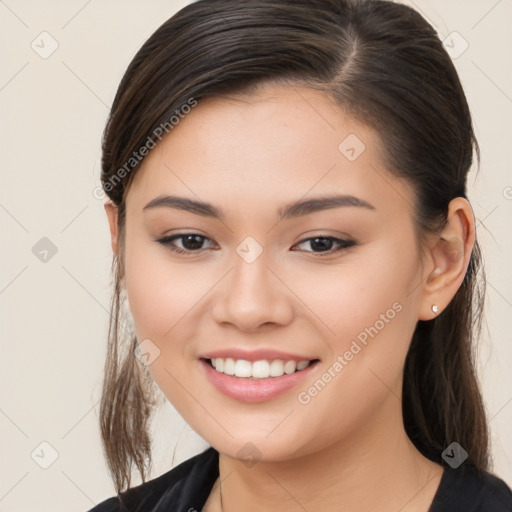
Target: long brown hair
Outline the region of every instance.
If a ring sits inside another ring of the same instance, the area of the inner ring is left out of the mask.
[[[466,180],[475,152],[479,161],[479,151],[466,98],[453,64],[434,29],[413,8],[388,1],[370,0],[201,0],[186,6],[156,30],[136,54],[120,83],[104,133],[101,182],[104,190],[118,208],[119,248],[111,266],[115,281],[100,417],[102,439],[107,462],[118,493],[130,485],[130,474],[135,465],[145,482],[147,465],[151,460],[151,444],[148,428],[154,404],[154,387],[143,364],[134,355],[136,337],[122,335],[120,310],[124,271],[125,195],[142,160],[139,151],[161,132],[170,133],[174,125],[169,120],[185,111],[184,106],[205,98],[233,92],[247,92],[263,83],[278,82],[317,88],[332,96],[344,110],[380,134],[389,171],[411,182],[416,194],[415,215],[420,236],[437,230],[445,222],[449,201],[458,196],[466,197]],[[487,470],[489,463],[487,422],[475,370],[475,339],[480,327],[484,293],[483,279],[479,281],[480,251],[476,244],[462,285],[446,309],[432,321],[418,321],[405,363],[402,408],[406,432],[419,451],[431,460],[442,463],[441,452],[455,440],[469,453],[467,463]]]

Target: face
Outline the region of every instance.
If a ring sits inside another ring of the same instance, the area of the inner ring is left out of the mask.
[[[138,338],[148,353],[147,366],[158,386],[191,427],[220,452],[239,459],[250,446],[263,460],[284,460],[321,450],[348,439],[353,433],[373,422],[386,403],[400,412],[401,377],[406,353],[417,321],[422,268],[413,217],[413,193],[407,184],[385,170],[379,148],[379,134],[356,122],[320,91],[273,85],[248,95],[203,100],[147,155],[127,194],[125,254],[126,288]],[[182,198],[181,202],[165,200],[164,196]]]

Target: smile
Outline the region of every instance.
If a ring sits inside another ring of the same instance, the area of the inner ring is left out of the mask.
[[[287,361],[278,359],[274,360],[258,360],[252,362],[244,359],[222,358],[219,357],[208,360],[213,368],[220,373],[241,378],[246,378],[263,379],[280,377],[285,374],[289,375],[306,369],[313,361],[306,360],[302,361],[289,360]]]
[[[275,398],[293,389],[303,385],[304,380],[311,377],[318,369],[320,361],[316,359],[308,360],[300,358],[296,360],[286,359],[264,359],[256,358],[252,361],[245,359],[236,359],[232,357],[221,357],[207,358],[203,357],[199,359],[200,366],[208,381],[222,394],[237,401],[250,403],[267,401]]]

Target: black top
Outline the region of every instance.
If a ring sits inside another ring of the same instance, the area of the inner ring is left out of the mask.
[[[108,498],[87,512],[200,512],[204,505],[219,474],[218,461],[219,454],[212,446],[201,453],[187,460],[161,476],[128,490],[123,496],[128,508],[123,508],[116,497]],[[456,469],[446,466],[437,491],[428,512],[512,512],[512,492],[505,482],[488,472],[481,471],[470,465],[463,464]]]

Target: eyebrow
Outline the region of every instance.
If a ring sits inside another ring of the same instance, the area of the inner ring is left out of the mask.
[[[373,210],[377,210],[374,206],[367,202],[354,196],[348,195],[332,195],[293,202],[278,210],[279,220],[281,221],[306,215],[325,210],[341,207],[358,207]],[[226,216],[223,210],[207,202],[199,201],[188,198],[171,195],[160,195],[149,202],[143,209],[143,212],[154,208],[165,207],[187,211],[191,213],[224,221]]]

